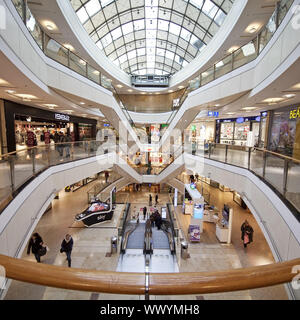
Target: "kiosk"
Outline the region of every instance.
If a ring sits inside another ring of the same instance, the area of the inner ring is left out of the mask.
[[[216,236],[220,242],[232,243],[231,242],[232,222],[233,213],[233,209],[226,205],[224,205],[224,207],[222,211],[222,217],[216,224]]]
[[[200,242],[200,235],[203,231],[203,218],[204,206],[205,202],[203,197],[197,189],[195,182],[190,184],[185,184],[185,197],[186,199],[183,205],[183,214],[190,214],[191,218],[189,228],[189,234],[191,242]]]
[[[108,201],[108,203],[95,199],[86,210],[76,216],[75,219],[77,221],[82,221],[86,227],[90,227],[90,226],[104,222],[112,219],[115,207],[116,199],[116,187],[115,187],[111,190],[110,195],[110,197]]]

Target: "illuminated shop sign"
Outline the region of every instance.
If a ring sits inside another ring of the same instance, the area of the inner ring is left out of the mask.
[[[292,119],[295,119],[300,118],[300,107],[297,108],[290,111],[290,117],[288,118]]]
[[[209,111],[208,114],[209,117],[219,117],[219,112]]]
[[[261,115],[263,117],[267,117],[268,113],[269,112],[262,112]]]
[[[62,114],[56,113],[55,114],[55,119],[57,120],[68,121],[69,123],[70,119],[70,116]]]
[[[110,125],[111,124],[106,124],[106,123],[102,125],[105,127],[109,127]]]
[[[244,122],[244,118],[242,117],[236,119],[236,123],[243,123]]]

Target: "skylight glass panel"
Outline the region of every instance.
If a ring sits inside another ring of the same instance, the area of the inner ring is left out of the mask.
[[[77,11],[77,15],[79,19],[82,24],[86,22],[88,20],[89,16],[86,11],[84,7],[81,8],[81,9]]]
[[[170,25],[170,32],[178,36],[179,36],[181,27],[178,25],[171,22]]]
[[[112,31],[111,33],[113,40],[115,40],[122,36],[122,32],[120,27],[118,27],[118,28]]]
[[[141,56],[145,55],[146,51],[145,48],[139,48],[141,49],[137,49],[137,55],[140,56]]]
[[[137,51],[133,50],[129,52],[128,52],[127,56],[128,54],[128,58],[129,60],[135,58],[136,56],[136,52]]]
[[[157,49],[157,55],[161,56],[165,56],[165,50],[158,48]]]
[[[87,12],[89,16],[92,16],[100,10],[101,10],[101,8],[100,4],[98,0],[90,0],[85,6]]]
[[[168,31],[169,27],[169,22],[164,20],[159,20],[158,23],[158,29],[166,31]]]
[[[181,33],[180,35],[184,40],[189,41],[191,36],[191,33],[187,30],[184,28],[181,29]]]
[[[134,30],[136,31],[144,29],[145,27],[144,19],[142,19],[134,21]]]
[[[133,23],[131,22],[124,24],[122,27],[123,34],[125,35],[130,33],[133,32]]]
[[[209,0],[206,0],[203,7],[203,12],[207,14],[210,18],[214,18],[218,10],[218,7],[213,3]]]
[[[127,59],[127,57],[125,53],[124,56],[123,54],[120,58],[119,56],[119,60],[120,64],[124,63]]]
[[[174,60],[174,53],[169,51],[166,51],[166,58],[171,59],[169,60]]]
[[[110,33],[109,33],[100,41],[102,41],[103,47],[105,47],[109,45],[112,41],[112,38]]]
[[[190,0],[189,2],[198,8],[201,9],[203,5],[204,0]],[[188,2],[188,0],[184,0],[187,2]]]
[[[104,7],[113,2],[115,0],[100,0],[102,8],[103,7]]]
[[[102,50],[103,48],[103,46],[100,40],[95,44]]]
[[[226,14],[221,10],[219,10],[215,18],[215,22],[220,26],[224,21],[226,17]]]

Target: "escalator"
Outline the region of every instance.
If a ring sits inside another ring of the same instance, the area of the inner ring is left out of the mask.
[[[144,221],[138,223],[134,220],[127,221],[124,226],[121,248],[121,253],[117,269],[120,272],[145,272],[148,270],[148,272],[179,272],[176,256],[175,233],[172,221],[170,209],[168,207],[168,216],[163,220],[160,230],[155,226],[151,226],[150,220]]]

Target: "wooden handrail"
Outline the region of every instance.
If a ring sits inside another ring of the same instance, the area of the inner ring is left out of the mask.
[[[154,295],[176,295],[225,292],[258,288],[276,285],[291,282],[296,274],[291,272],[293,267],[300,264],[300,258],[289,261],[260,266],[213,272],[168,273],[154,273],[149,275],[149,294]],[[61,267],[52,265],[40,264],[33,262],[0,255],[0,263],[6,270],[6,277],[15,280],[47,286],[75,290],[94,292],[100,292],[118,294],[145,294],[145,273],[114,272]]]

